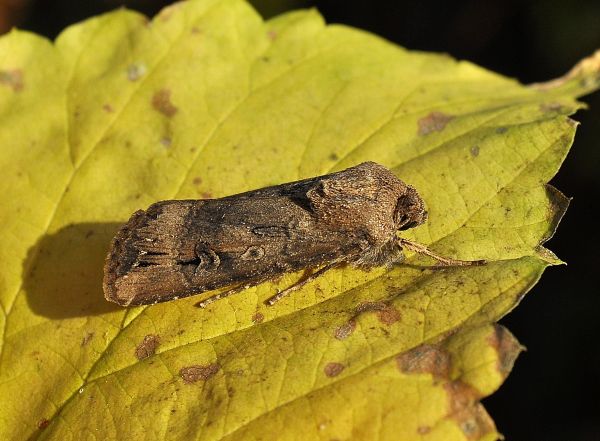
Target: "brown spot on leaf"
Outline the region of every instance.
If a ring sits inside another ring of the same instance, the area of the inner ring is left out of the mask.
[[[23,73],[21,69],[15,69],[11,70],[0,70],[0,84],[5,85],[12,88],[13,92],[19,92],[23,89],[24,85],[23,80]]]
[[[171,146],[172,142],[171,138],[169,137],[163,137],[160,139],[160,143],[165,147],[168,148]]]
[[[102,108],[103,108],[104,111],[108,113],[112,113],[114,112],[114,108],[109,104],[104,104]]]
[[[499,134],[503,134],[507,132],[508,130],[508,128],[504,127],[499,127],[496,129],[496,133]]]
[[[264,316],[262,313],[258,312],[256,312],[252,317],[252,322],[256,324],[261,323],[264,321]]]
[[[212,199],[212,193],[208,192],[201,192],[200,195],[202,199]]]
[[[418,134],[422,136],[427,135],[433,132],[438,132],[443,130],[446,126],[455,116],[445,114],[442,112],[437,111],[433,111],[426,116],[418,120]]]
[[[339,160],[339,156],[335,153],[331,153],[329,156],[329,159],[332,161],[337,161]]]
[[[388,304],[387,307],[378,311],[377,311],[376,315],[380,322],[386,325],[391,325],[396,322],[400,320],[401,316],[399,311],[395,308]]]
[[[268,38],[272,41],[274,41],[277,37],[278,36],[277,32],[270,30],[267,34]]]
[[[456,422],[461,430],[468,440],[478,440],[487,434],[495,432],[496,430],[494,423],[483,407],[479,402],[481,394],[472,387],[460,381],[454,381],[446,384],[445,387],[448,397],[449,403],[448,416]]]
[[[82,339],[81,343],[81,347],[87,346],[92,339],[93,339],[94,333],[95,332],[87,332],[85,336]]]
[[[336,339],[341,340],[348,338],[354,331],[356,328],[356,322],[354,319],[350,319],[349,321],[336,328],[334,335]]]
[[[402,354],[397,357],[397,362],[398,368],[402,373],[409,374],[415,374],[428,373],[432,374],[434,378],[449,378],[451,360],[449,354],[437,346],[429,345],[422,345]]]
[[[329,362],[324,368],[324,372],[327,377],[334,377],[340,374],[345,368],[346,367],[342,364],[337,362]]]
[[[375,311],[378,319],[382,324],[390,325],[398,321],[401,317],[400,312],[396,308],[389,304],[380,300],[375,302],[363,302],[359,304],[356,308],[356,313],[358,314],[371,311]]]
[[[424,435],[430,432],[431,431],[431,427],[427,426],[419,426],[417,430],[417,433],[421,435]]]
[[[470,148],[470,152],[473,157],[477,157],[478,156],[480,151],[480,147],[477,145],[475,145]]]
[[[202,179],[201,178],[197,176],[198,177],[194,177],[193,181],[192,181],[194,185],[200,185],[202,183]]]
[[[179,374],[186,384],[191,384],[195,383],[200,380],[206,381],[215,375],[219,371],[220,367],[217,363],[214,363],[206,365],[194,365],[186,367],[181,368]]]
[[[171,101],[171,91],[167,89],[162,89],[157,91],[152,98],[152,105],[155,109],[169,118],[173,116],[178,112],[178,108],[173,105]]]
[[[496,324],[494,328],[494,333],[490,336],[489,341],[492,347],[497,351],[499,359],[498,362],[498,370],[505,379],[511,371],[517,358],[521,351],[525,349],[509,331],[504,327]]]
[[[135,351],[135,355],[138,360],[142,360],[148,358],[155,354],[157,347],[159,346],[160,340],[159,336],[150,334],[145,336],[142,342],[137,346]]]
[[[49,419],[43,418],[37,422],[37,425],[38,429],[42,430],[46,428],[47,428],[50,423]]]

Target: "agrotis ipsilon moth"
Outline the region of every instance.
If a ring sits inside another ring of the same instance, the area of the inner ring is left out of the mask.
[[[485,261],[465,261],[446,258],[435,254],[426,247],[399,237],[397,232],[418,226],[426,221],[427,216],[422,199],[414,188],[406,184],[384,167],[373,162],[366,162],[340,172],[256,190],[218,199],[194,200],[168,200],[155,203],[145,211],[136,211],[113,239],[105,264],[104,289],[106,299],[122,306],[149,304],[177,299],[224,287],[231,289],[198,302],[199,308],[248,287],[256,285],[285,273],[306,269],[313,270],[312,274],[267,300],[270,305],[332,268],[344,264],[366,269],[398,262],[403,258],[402,247],[434,257],[441,265],[479,265]]]

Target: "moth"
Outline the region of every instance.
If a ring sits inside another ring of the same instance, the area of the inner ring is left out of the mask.
[[[415,188],[405,183],[383,166],[373,162],[366,162],[345,170],[317,177],[251,191],[218,199],[190,200],[168,200],[155,203],[146,210],[135,212],[113,239],[105,264],[103,286],[106,299],[122,306],[150,304],[172,300],[222,288],[230,288],[195,304],[201,307],[239,291],[272,279],[285,273],[304,269],[313,271],[310,275],[269,298],[267,304],[272,305],[285,296],[333,268],[344,265],[367,269],[391,264],[403,260],[403,248],[430,256],[442,265],[482,265],[484,260],[467,261],[448,258],[436,254],[425,246],[400,237],[398,232],[423,224],[428,219],[424,203]]]

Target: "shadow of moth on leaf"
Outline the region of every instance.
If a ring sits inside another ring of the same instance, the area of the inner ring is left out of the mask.
[[[97,315],[117,310],[115,306],[104,301],[102,294],[102,268],[110,241],[119,227],[120,223],[81,223],[69,225],[52,234],[45,235],[30,249],[24,262],[24,276],[23,287],[30,307],[37,314],[56,319]]]

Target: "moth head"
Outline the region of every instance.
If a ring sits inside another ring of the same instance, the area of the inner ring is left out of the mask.
[[[406,192],[398,198],[394,214],[394,219],[397,230],[404,230],[413,228],[424,223],[427,219],[427,212],[425,209],[423,201],[415,189],[411,186],[407,186]]]

